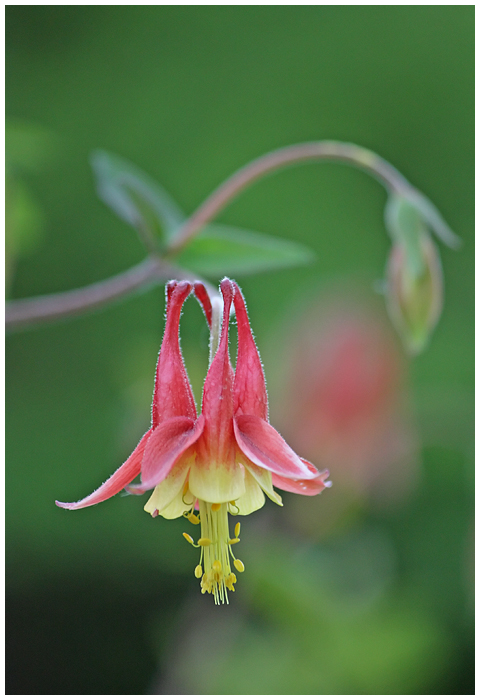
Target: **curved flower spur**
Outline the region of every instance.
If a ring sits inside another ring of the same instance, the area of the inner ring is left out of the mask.
[[[204,384],[201,414],[197,418],[193,395],[180,350],[178,337],[181,308],[193,288],[189,282],[170,282],[167,286],[167,320],[156,372],[151,426],[127,461],[98,489],[83,500],[73,503],[56,502],[60,507],[73,510],[96,504],[126,488],[129,493],[140,494],[155,488],[144,509],[154,517],[160,515],[168,519],[184,516],[194,525],[201,524],[201,535],[197,542],[186,532],[184,538],[200,550],[200,560],[194,575],[200,579],[202,593],[212,593],[216,603],[228,602],[228,590],[233,591],[236,578],[231,565],[239,572],[244,571],[244,565],[233,553],[232,546],[239,542],[240,523],[235,524],[234,537],[230,537],[228,515],[247,515],[262,507],[267,496],[277,504],[283,504],[274,487],[305,495],[316,495],[329,485],[327,472],[320,473],[312,464],[298,457],[268,421],[268,401],[262,365],[251,331],[244,299],[237,283],[225,278],[220,285],[223,301],[223,312],[219,297],[212,302],[203,284],[195,283],[195,293],[204,311],[211,333],[211,341],[214,354]],[[238,352],[235,373],[231,365],[228,348],[229,320],[233,302],[238,328]],[[141,473],[141,484],[131,483]]]

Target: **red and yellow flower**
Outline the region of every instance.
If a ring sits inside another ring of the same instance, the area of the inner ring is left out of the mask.
[[[328,472],[319,473],[313,465],[299,457],[268,422],[268,401],[262,365],[252,334],[242,293],[235,282],[225,278],[220,285],[223,301],[223,312],[220,298],[211,300],[204,286],[197,282],[195,293],[204,310],[211,332],[213,356],[204,385],[201,414],[197,417],[193,395],[181,353],[178,338],[181,309],[193,286],[188,282],[170,282],[167,286],[167,320],[156,372],[151,426],[126,462],[98,489],[82,500],[74,503],[56,502],[60,507],[73,510],[100,503],[127,487],[129,493],[141,494],[153,488],[153,492],[144,509],[153,516],[161,515],[168,519],[184,516],[193,524],[201,524],[201,535],[196,544],[191,536],[184,532],[185,539],[202,551],[194,575],[201,580],[201,591],[212,593],[216,603],[228,601],[227,589],[233,590],[237,578],[230,564],[238,571],[244,571],[244,564],[233,555],[232,546],[239,542],[240,523],[236,524],[232,538],[229,531],[228,515],[247,515],[263,506],[266,495],[277,504],[283,504],[274,487],[306,495],[318,495],[327,485]],[[229,321],[233,303],[238,327],[238,352],[234,373],[228,351]],[[140,484],[130,483],[141,473]]]

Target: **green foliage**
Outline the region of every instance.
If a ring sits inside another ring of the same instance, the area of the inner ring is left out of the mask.
[[[216,224],[211,224],[206,227],[176,256],[175,261],[187,269],[194,270],[203,275],[218,279],[225,275],[245,275],[311,263],[316,258],[310,249],[298,243],[235,227]]]
[[[178,253],[169,257],[187,270],[218,279],[229,274],[249,274],[306,264],[313,261],[314,255],[307,247],[297,243],[234,227],[210,223]],[[172,198],[162,187],[139,169],[120,157],[101,151],[96,151],[90,160],[96,177],[98,196],[121,218],[136,229],[144,241],[147,235],[152,247],[158,247],[159,252],[165,251],[174,240],[186,217]]]
[[[159,245],[165,247],[184,220],[185,216],[167,192],[157,183],[140,170],[126,160],[102,150],[92,153],[91,162],[97,181],[97,192],[100,198],[122,219],[139,231],[142,236],[146,233],[154,239],[158,239]]]

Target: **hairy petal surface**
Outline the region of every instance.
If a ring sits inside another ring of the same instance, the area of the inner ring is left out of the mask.
[[[238,336],[238,349],[235,373],[234,392],[234,414],[240,413],[258,416],[264,420],[268,420],[268,401],[264,374],[261,361],[252,333],[243,296],[237,284],[233,282],[235,292],[234,297],[234,303],[237,322]]]
[[[200,304],[204,311],[208,326],[211,330],[212,324],[212,303],[209,295],[206,289],[204,284],[200,282],[195,282],[194,287],[195,294]]]
[[[234,427],[237,443],[242,452],[256,465],[281,476],[296,479],[312,479],[318,476],[318,471],[312,473],[306,463],[294,452],[280,435],[269,423],[257,416],[251,415],[237,415],[234,421]]]
[[[113,496],[118,493],[134,479],[140,474],[142,461],[147,442],[152,434],[151,428],[142,438],[133,452],[130,456],[101,487],[85,498],[77,502],[69,503],[56,501],[56,505],[66,509],[73,510],[78,509],[97,504]]]
[[[188,282],[170,282],[167,286],[167,316],[164,335],[158,359],[156,371],[152,409],[152,425],[155,429],[162,421],[175,416],[185,416],[194,420],[197,416],[193,394],[185,367],[179,344],[179,325],[182,306],[192,289],[192,285]]]

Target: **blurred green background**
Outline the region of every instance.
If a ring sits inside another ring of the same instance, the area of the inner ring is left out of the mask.
[[[408,364],[402,391],[409,394],[411,431],[417,435],[416,477],[401,499],[384,501],[332,468],[333,489],[315,499],[287,496],[282,510],[270,503],[244,521],[240,556],[247,565],[227,610],[201,596],[192,574],[197,558],[181,537],[184,521],[151,520],[143,511],[143,499],[117,497],[94,508],[71,513],[55,508],[54,499],[76,500],[91,492],[124,460],[148,425],[154,367],[163,329],[164,293],[161,287],[83,317],[10,335],[6,347],[7,430],[6,511],[8,694],[286,693],[291,694],[473,693],[473,119],[473,6],[6,6],[7,215],[7,293],[11,299],[65,290],[103,279],[140,261],[144,254],[136,235],[97,199],[88,159],[93,149],[103,148],[129,159],[165,186],[186,211],[191,211],[232,171],[272,148],[308,140],[337,139],[362,144],[386,158],[433,201],[465,243],[459,253],[442,248],[446,293],[444,312],[427,352]],[[282,406],[280,353],[293,333],[291,322],[321,292],[353,279],[364,287],[381,324],[387,316],[372,286],[382,276],[389,245],[381,217],[386,193],[367,175],[336,164],[309,164],[279,172],[248,189],[218,220],[308,244],[317,254],[315,265],[240,279],[271,390],[271,415],[288,425],[288,407]],[[182,321],[182,346],[198,402],[207,361],[207,333],[198,305],[188,301]]]

